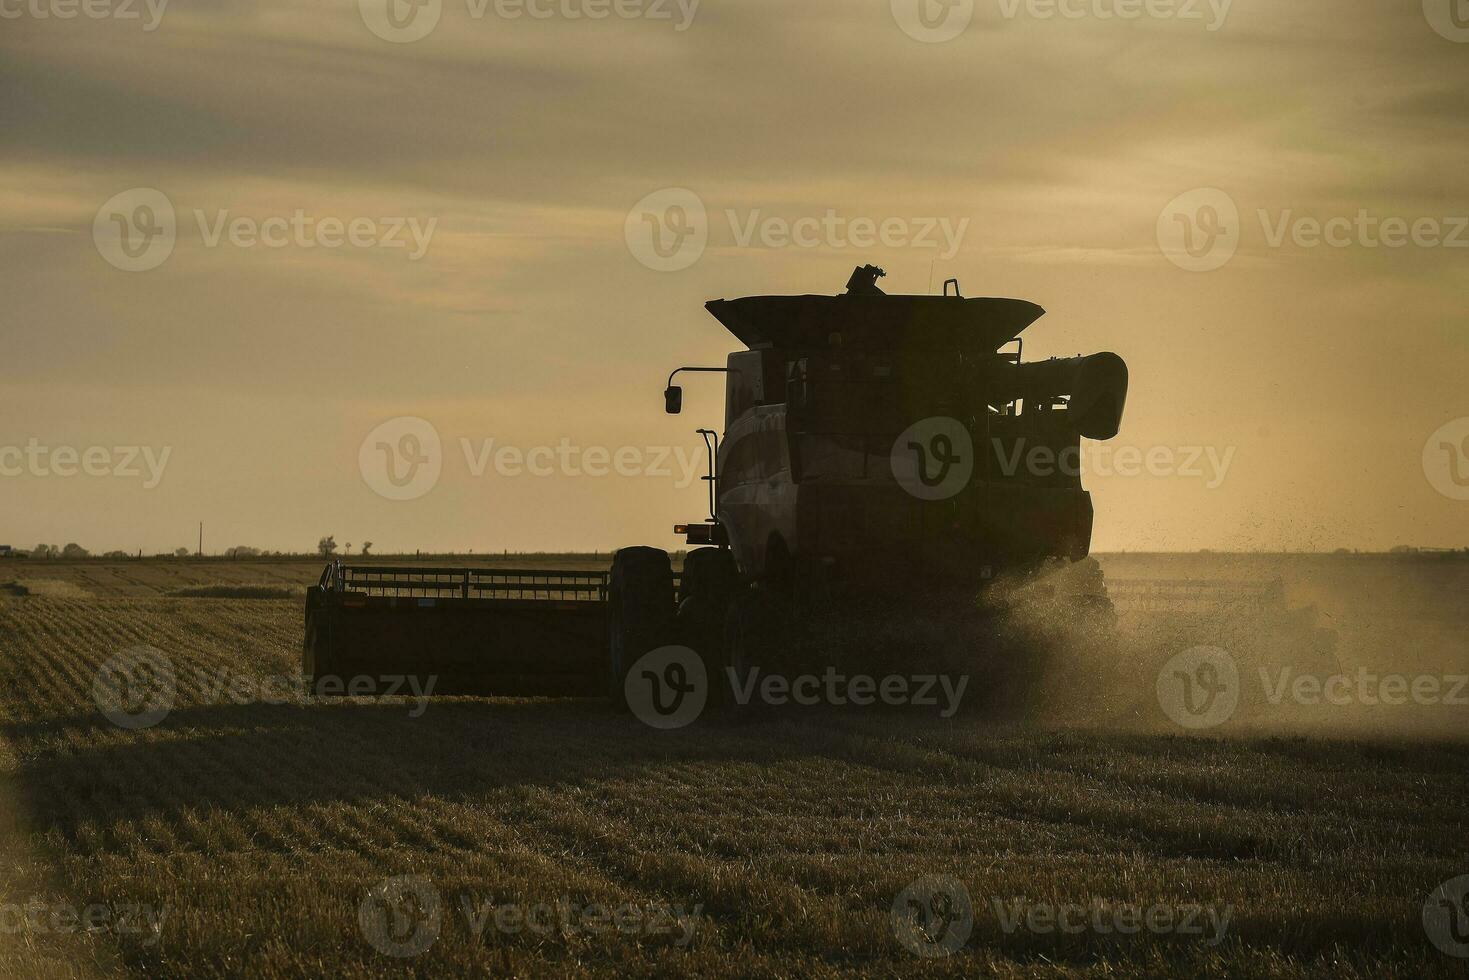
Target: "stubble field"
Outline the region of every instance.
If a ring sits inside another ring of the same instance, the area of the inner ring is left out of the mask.
[[[1106,713],[1056,708],[1002,720],[977,712],[809,709],[720,718],[662,734],[598,701],[469,699],[314,702],[295,688],[302,614],[298,599],[182,598],[167,592],[208,583],[306,585],[320,570],[317,562],[150,567],[150,562],[27,566],[30,582],[71,583],[0,598],[0,971],[13,976],[752,975],[1111,976],[1120,975],[1459,976],[1465,963],[1434,944],[1433,925],[1469,927],[1431,893],[1469,871],[1466,713],[1446,693],[1465,670],[1465,562],[1117,556],[1103,560],[1109,578],[1287,577],[1294,604],[1310,602],[1337,636],[1332,668],[1360,680],[1359,666],[1439,679],[1437,703],[1331,705],[1246,696],[1229,722],[1195,732],[1170,722],[1151,687],[1158,661],[1183,642],[1230,643],[1226,621],[1161,630],[1145,610],[1122,615],[1123,651],[1143,668]],[[121,727],[101,711],[93,689],[104,660],[138,646],[165,652],[178,679],[168,714],[148,727]],[[1259,675],[1268,696],[1279,658]],[[1239,652],[1246,687],[1257,667]]]

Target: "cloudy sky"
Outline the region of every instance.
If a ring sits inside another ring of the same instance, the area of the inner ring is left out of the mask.
[[[207,547],[309,548],[323,534],[385,550],[546,550],[672,543],[670,523],[702,515],[697,426],[719,422],[718,380],[689,380],[685,415],[665,418],[659,392],[672,366],[721,362],[732,341],[701,307],[708,298],[783,292],[838,292],[856,263],[885,266],[887,291],[923,293],[956,276],[967,294],[1029,298],[1049,311],[1025,336],[1028,358],[1115,349],[1132,367],[1129,414],[1115,445],[1155,456],[1135,474],[1095,451],[1089,456],[1099,550],[1386,547],[1401,543],[1469,546],[1469,462],[1440,447],[1468,438],[1469,3],[1240,0],[738,0],[352,0],[0,0],[0,339],[0,542],[154,551],[192,544],[203,520]],[[428,454],[437,436],[433,486],[384,486],[370,472],[378,443]]]

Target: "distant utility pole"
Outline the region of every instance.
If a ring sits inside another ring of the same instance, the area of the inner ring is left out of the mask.
[[[199,524],[199,540],[197,556],[202,557],[203,526],[202,520]]]

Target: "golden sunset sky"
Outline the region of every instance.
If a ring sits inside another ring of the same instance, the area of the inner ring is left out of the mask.
[[[192,545],[202,519],[209,551],[235,545],[306,551],[324,534],[382,551],[607,549],[636,542],[672,547],[671,523],[702,516],[704,495],[658,447],[675,447],[703,469],[697,426],[721,424],[720,380],[688,379],[685,415],[664,417],[660,389],[673,366],[718,363],[737,345],[701,307],[712,297],[840,291],[855,264],[884,266],[886,291],[924,293],[957,276],[965,294],[1028,298],[1049,312],[1024,335],[1028,359],[1113,349],[1129,361],[1133,386],[1118,446],[1202,456],[1188,472],[1092,473],[1098,551],[1469,545],[1469,505],[1424,458],[1431,435],[1469,415],[1469,4],[1238,0],[1230,5],[1103,0],[1033,1],[858,0],[542,1],[534,9],[472,0],[395,1],[393,21],[372,3],[88,0],[0,0],[0,339],[0,542],[153,552]],[[388,500],[365,480],[358,451],[375,427],[403,415],[426,420],[441,439],[441,474],[432,489],[413,500]],[[498,447],[638,447],[639,475],[473,473],[489,439]],[[639,201],[667,202],[670,187],[688,190],[704,209],[707,245],[687,267],[661,272],[638,245]],[[176,216],[172,252],[148,270],[116,268],[111,214],[137,219],[135,188],[160,192]],[[71,477],[21,457],[26,447],[107,450]],[[169,453],[155,487],[140,450],[133,475],[115,475],[121,446]],[[803,244],[783,244],[779,225],[830,215]],[[219,227],[240,218],[280,234],[270,246]],[[849,239],[856,217],[893,231],[865,248]],[[388,40],[394,25],[439,16],[420,40]],[[318,236],[357,220],[360,244],[325,245]],[[1202,203],[1234,205],[1213,238]],[[1379,242],[1388,218],[1411,231],[1396,248]],[[1334,220],[1334,242],[1311,245],[1311,223]],[[1167,250],[1188,229],[1203,256]],[[409,226],[432,233],[418,256]],[[281,229],[299,210],[305,237]]]

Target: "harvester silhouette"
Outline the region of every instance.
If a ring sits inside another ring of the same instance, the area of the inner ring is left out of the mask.
[[[1019,334],[1045,312],[1033,303],[1015,299],[965,298],[951,279],[941,296],[885,294],[877,285],[882,269],[856,268],[843,295],[757,296],[708,302],[705,308],[744,345],[721,367],[680,367],[673,372],[664,393],[666,412],[682,411],[681,372],[716,372],[725,375],[724,433],[701,428],[710,456],[709,513],[674,529],[694,547],[676,574],[667,551],[649,547],[621,548],[605,572],[330,564],[307,596],[303,667],[317,694],[352,694],[351,678],[413,675],[436,678],[436,693],[560,694],[608,690],[618,700],[628,669],[646,651],[677,641],[698,653],[710,678],[771,662],[786,635],[809,616],[958,586],[976,592],[999,573],[1088,556],[1093,508],[1079,476],[1080,438],[1107,439],[1117,434],[1127,391],[1126,365],[1112,353],[1025,363]]]

